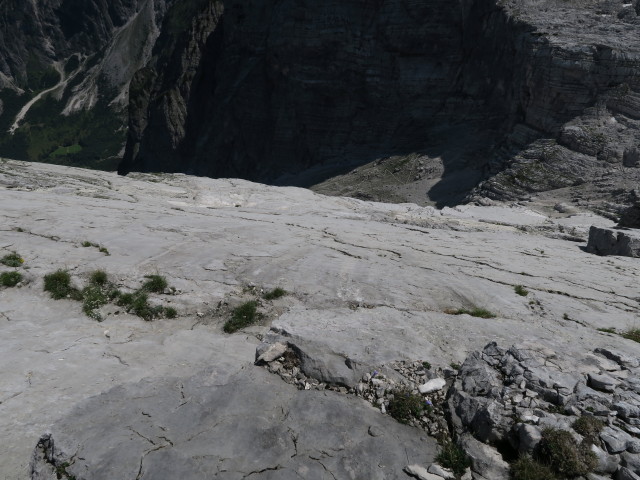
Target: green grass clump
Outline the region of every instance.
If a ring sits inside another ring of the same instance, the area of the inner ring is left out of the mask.
[[[159,318],[164,316],[167,318],[175,318],[177,315],[177,311],[171,307],[153,306],[148,303],[148,295],[145,291],[139,290],[132,293],[121,293],[117,296],[116,303],[119,306],[124,307],[126,311],[142,318],[147,321],[151,321],[155,318]]]
[[[176,309],[172,307],[164,307],[163,313],[166,318],[172,319],[176,318],[178,313]]]
[[[108,281],[108,275],[105,271],[101,270],[96,270],[90,274],[89,282],[94,285],[104,286],[107,285]]]
[[[436,458],[436,462],[442,466],[451,470],[457,478],[460,478],[471,464],[470,460],[463,450],[451,440],[445,440],[442,445],[439,453]]]
[[[640,343],[640,329],[636,328],[637,329],[631,329],[621,334],[623,337],[634,341]]]
[[[0,259],[0,263],[6,266],[15,268],[20,267],[24,263],[24,259],[20,255],[15,252],[11,252],[13,253],[6,255]]]
[[[584,439],[593,444],[597,444],[597,440],[605,425],[604,422],[593,416],[589,415],[584,415],[576,420],[573,425],[573,429],[578,433],[584,437]]]
[[[58,270],[55,272],[44,276],[44,290],[50,293],[52,299],[58,300],[69,297],[75,300],[82,300],[82,294],[76,288],[71,285],[71,277],[68,271],[64,270]]]
[[[525,455],[518,458],[511,466],[511,476],[513,480],[558,480],[558,478],[554,472],[546,465],[537,461],[530,456]]]
[[[494,318],[497,316],[485,308],[475,307],[472,309],[467,309],[463,308],[455,310],[449,310],[445,312],[449,314],[458,315],[467,314],[474,317],[484,318],[486,319],[490,318]]]
[[[413,418],[417,418],[423,413],[425,404],[422,396],[413,393],[407,389],[400,389],[395,391],[393,399],[389,402],[388,411],[390,415],[400,423],[407,424]]]
[[[590,449],[590,444],[587,442],[577,443],[569,431],[551,428],[548,428],[542,431],[542,438],[537,448],[536,456],[537,460],[545,463],[558,474],[565,477],[572,477],[583,476],[592,471],[597,465],[597,457]]]
[[[529,292],[530,291],[526,290],[524,286],[520,285],[516,285],[514,288],[516,294],[520,295],[521,296],[527,296]]]
[[[22,275],[18,272],[2,272],[0,275],[0,285],[6,287],[13,287],[17,285],[22,279]]]
[[[149,279],[142,285],[141,290],[143,291],[157,293],[163,293],[168,286],[166,278],[162,276],[158,275],[146,275],[145,278]]]
[[[279,287],[278,287],[264,294],[263,298],[266,300],[272,300],[280,298],[286,295],[288,293],[283,289]]]
[[[256,301],[248,301],[237,307],[232,312],[232,317],[224,325],[223,330],[227,333],[233,333],[240,329],[254,324],[258,319],[257,307],[258,305]]]
[[[99,252],[103,253],[107,256],[110,256],[110,254],[107,248],[105,247],[99,247]]]
[[[82,290],[83,312],[89,317],[99,321],[103,319],[96,310],[120,295],[120,293],[110,281],[106,272],[102,270],[96,270],[91,273],[89,277],[89,285]]]
[[[86,248],[90,247],[94,247],[98,248],[100,246],[98,245],[88,241],[83,241],[82,244],[82,246]]]

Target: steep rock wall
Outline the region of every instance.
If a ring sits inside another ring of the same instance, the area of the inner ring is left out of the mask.
[[[120,171],[179,171],[212,176],[231,176],[272,182],[285,173],[295,173],[311,166],[365,162],[387,155],[419,151],[437,142],[441,131],[461,124],[484,133],[484,148],[469,151],[469,157],[493,174],[503,170],[517,154],[539,139],[559,137],[564,125],[579,116],[620,85],[633,83],[640,72],[637,12],[626,4],[568,5],[520,0],[499,5],[490,0],[464,0],[455,6],[440,0],[426,2],[349,0],[324,2],[255,0],[251,2],[209,0],[200,4],[199,12],[171,45],[170,52],[156,45],[156,57],[139,75],[131,98],[129,142]]]

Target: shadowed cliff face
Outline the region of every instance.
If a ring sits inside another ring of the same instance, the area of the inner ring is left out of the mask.
[[[207,2],[194,24],[175,45],[171,56],[173,63],[160,60],[139,74],[131,99],[131,129],[128,149],[121,169],[185,171],[210,176],[232,176],[271,181],[283,173],[293,173],[318,164],[359,162],[397,151],[410,152],[428,145],[432,126],[467,119],[481,106],[480,97],[492,97],[494,85],[474,86],[475,92],[468,92],[461,71],[465,54],[461,11],[439,0],[427,3],[400,1],[349,1],[307,2],[301,0],[280,2]],[[490,124],[501,122],[505,114],[497,109],[483,119]]]
[[[454,8],[446,1],[413,2],[408,0],[370,1],[200,1],[195,16],[181,20],[185,27],[179,34],[161,35],[154,60],[137,75],[131,95],[129,141],[120,171],[178,171],[217,177],[237,177],[270,182],[305,183],[295,174],[319,165],[318,177],[328,176],[351,166],[387,156],[423,152],[442,156],[445,176],[469,164],[477,170],[477,178],[503,170],[515,153],[540,138],[558,136],[564,124],[583,113],[605,93],[640,73],[636,17],[620,18],[623,7],[613,5],[611,14],[599,14],[585,7],[517,3],[499,6],[490,0],[465,0]],[[453,145],[458,152],[461,144],[469,144],[455,157],[449,153]],[[584,26],[597,20],[600,31]],[[617,37],[607,34],[614,25]],[[622,51],[618,50],[620,42],[627,42]]]

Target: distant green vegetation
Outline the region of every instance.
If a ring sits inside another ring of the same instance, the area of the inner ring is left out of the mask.
[[[20,126],[12,136],[7,133],[21,107],[27,103],[33,95],[26,93],[20,96],[11,90],[5,89],[0,92],[4,110],[0,118],[0,156],[24,160],[108,170],[115,170],[119,161],[117,156],[125,142],[124,114],[120,114],[100,102],[91,111],[82,111],[66,116],[61,113],[68,99],[67,96],[59,101],[48,95],[36,103],[29,111]]]
[[[31,54],[27,60],[26,69],[27,78],[22,80],[23,86],[27,89],[37,93],[38,92],[55,86],[61,79],[59,72],[51,66],[44,63]]]
[[[61,146],[53,152],[52,152],[50,156],[51,158],[60,157],[64,157],[76,154],[81,152],[83,148],[78,144],[67,146]]]

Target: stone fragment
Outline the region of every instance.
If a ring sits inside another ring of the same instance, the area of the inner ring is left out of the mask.
[[[640,363],[637,358],[634,358],[624,354],[605,348],[596,348],[595,353],[601,354],[607,358],[616,362],[622,366],[628,368],[634,368],[639,367]]]
[[[532,453],[533,451],[540,441],[542,437],[540,428],[532,425],[524,424],[518,424],[516,428],[518,433],[519,443],[519,451],[522,453]]]
[[[640,257],[640,233],[633,231],[625,231],[591,226],[589,233],[589,238],[586,251],[600,255],[613,255],[633,257]]]
[[[635,418],[640,417],[640,406],[636,405],[633,405],[623,401],[621,401],[612,405],[612,409],[616,411],[619,416],[626,420],[631,418]]]
[[[446,385],[445,379],[439,378],[434,379],[430,380],[424,384],[419,386],[418,389],[422,394],[427,394],[435,392],[443,389]]]
[[[455,479],[455,475],[450,470],[446,469],[441,466],[437,464],[432,464],[428,469],[429,473],[433,474],[445,479]]]
[[[505,480],[509,479],[509,464],[505,462],[499,452],[490,446],[482,443],[468,434],[464,434],[461,438],[461,447],[471,460],[472,471],[488,479],[495,480]]]
[[[588,374],[588,382],[589,386],[597,390],[608,392],[613,392],[620,383],[621,382],[606,374]]]
[[[616,472],[615,479],[616,480],[640,480],[640,476],[637,475],[626,467],[622,467]]]
[[[606,452],[600,448],[594,445],[591,445],[591,451],[596,455],[598,463],[595,469],[594,469],[596,473],[611,474],[615,472],[618,468],[620,461],[620,455],[610,455]]]
[[[612,454],[620,453],[626,450],[628,442],[634,439],[629,434],[617,428],[606,426],[600,434],[600,438],[604,443],[608,452]]]
[[[640,455],[632,453],[627,452],[623,452],[620,456],[620,464],[625,467],[637,474],[640,474]]]
[[[429,473],[427,469],[419,465],[409,465],[404,468],[405,473],[421,480],[442,480],[442,477],[431,473]]]
[[[260,362],[264,362],[269,363],[281,357],[285,353],[287,349],[287,345],[280,342],[276,342],[276,343],[268,345],[261,349],[259,348],[256,353],[258,354],[257,356],[256,363]]]

